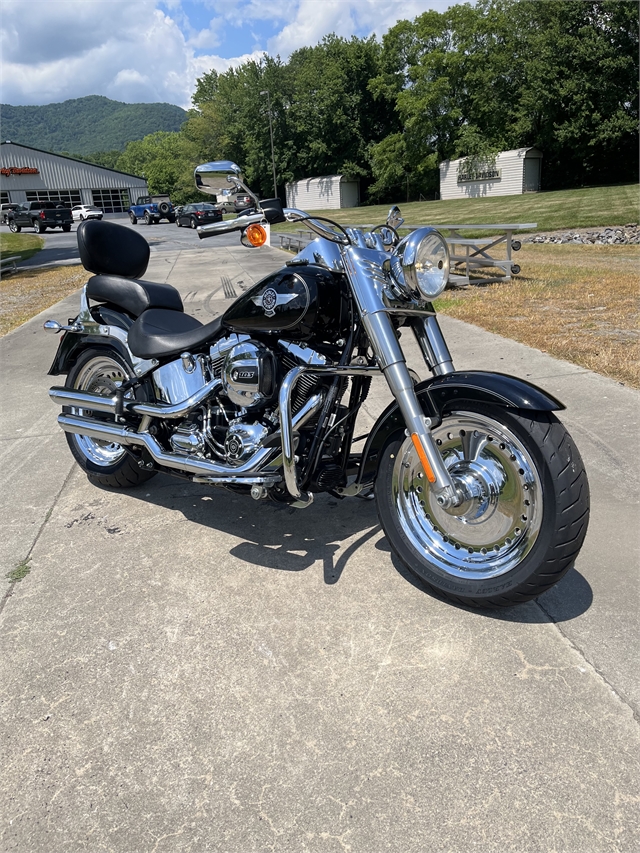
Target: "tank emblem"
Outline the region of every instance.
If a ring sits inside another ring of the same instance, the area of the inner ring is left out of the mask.
[[[278,294],[274,288],[268,288],[259,296],[253,298],[253,302],[258,306],[263,308],[267,317],[271,317],[275,315],[275,311],[276,307],[286,304],[297,297],[298,293],[284,294]]]

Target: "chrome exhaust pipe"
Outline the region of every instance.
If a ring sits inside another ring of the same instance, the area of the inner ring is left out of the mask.
[[[222,383],[221,379],[214,379],[202,387],[188,399],[172,405],[164,404],[145,403],[127,399],[123,401],[125,409],[129,412],[143,416],[174,419],[182,417],[205,400],[208,396],[222,389]],[[56,386],[49,389],[49,395],[53,402],[59,405],[115,414],[116,410],[116,399],[93,394],[80,390]]]
[[[280,451],[280,446],[258,449],[249,460],[239,466],[232,466],[219,463],[200,457],[183,455],[166,452],[155,438],[147,432],[138,433],[128,427],[71,414],[64,413],[58,416],[58,423],[65,432],[81,435],[107,442],[113,442],[123,445],[136,445],[144,447],[156,463],[165,467],[183,471],[206,477],[214,477],[236,481],[245,477],[254,476],[259,472],[266,461]],[[319,411],[324,401],[324,394],[313,395],[293,418],[294,428],[300,427]],[[109,398],[98,398],[104,401]]]

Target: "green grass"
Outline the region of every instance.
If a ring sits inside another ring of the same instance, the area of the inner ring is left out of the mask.
[[[629,184],[488,198],[406,203],[397,201],[407,226],[435,224],[493,224],[536,223],[537,227],[529,230],[545,231],[630,224],[638,222],[640,197],[638,184]],[[384,222],[391,204],[337,210],[313,211],[342,224],[371,225]],[[303,227],[300,223],[288,223],[274,226],[273,231],[294,231]]]
[[[44,247],[44,240],[34,234],[24,234],[20,233],[16,234],[4,232],[0,234],[0,254],[2,259],[9,257],[18,257],[22,260],[32,257]]]

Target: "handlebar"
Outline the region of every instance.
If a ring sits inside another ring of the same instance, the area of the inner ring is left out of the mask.
[[[220,234],[243,230],[250,224],[263,222],[265,218],[263,213],[259,213],[240,217],[233,220],[223,221],[206,225],[198,226],[197,232],[200,239],[204,239],[210,237]]]

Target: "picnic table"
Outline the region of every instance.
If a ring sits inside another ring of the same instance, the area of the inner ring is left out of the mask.
[[[433,227],[442,232],[449,246],[451,263],[449,279],[449,284],[453,286],[465,286],[471,283],[470,272],[485,268],[491,268],[503,271],[491,277],[481,277],[482,284],[508,280],[520,272],[520,266],[512,261],[512,252],[521,249],[520,241],[513,239],[513,232],[520,230],[531,230],[537,228],[537,223],[513,223],[511,224],[434,224]],[[459,232],[465,230],[483,231],[487,230],[504,232],[485,238],[465,238]],[[495,249],[499,246],[501,258],[497,256]],[[501,256],[504,243],[505,256]]]

